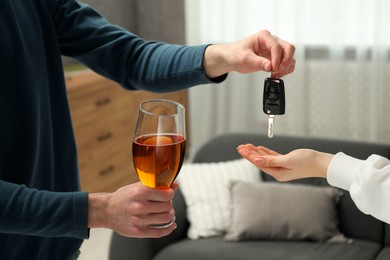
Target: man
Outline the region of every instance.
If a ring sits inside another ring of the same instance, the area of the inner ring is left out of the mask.
[[[2,247],[0,259],[74,259],[84,238],[88,238],[89,228],[100,227],[110,228],[124,236],[141,237],[158,237],[168,235],[176,228],[176,223],[164,229],[153,229],[149,225],[169,222],[175,216],[171,201],[177,185],[168,190],[156,190],[144,187],[139,183],[126,186],[113,193],[90,194],[79,191],[76,150],[68,105],[61,58],[61,54],[75,58],[97,72],[119,83],[125,88],[131,90],[141,89],[159,92],[179,90],[200,84],[223,81],[231,70],[246,73],[258,71],[273,71],[275,78],[293,72],[295,64],[293,46],[265,31],[261,31],[239,42],[223,45],[180,46],[145,41],[117,26],[112,25],[91,8],[74,0],[1,0],[0,5],[0,30],[2,38],[0,42],[0,112],[2,117],[0,160],[0,243]]]

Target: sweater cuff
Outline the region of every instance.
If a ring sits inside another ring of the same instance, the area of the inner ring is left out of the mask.
[[[227,72],[226,74],[224,74],[215,78],[209,78],[209,80],[213,83],[222,83],[227,78],[228,74]]]
[[[81,238],[85,239],[89,238],[88,217],[88,193],[84,192],[75,192],[73,195],[73,232],[75,236]]]
[[[355,158],[347,155],[341,152],[339,152],[334,156],[329,165],[327,171],[327,180],[330,185],[346,190],[349,190],[351,185],[354,181],[356,173],[362,165],[364,161]]]

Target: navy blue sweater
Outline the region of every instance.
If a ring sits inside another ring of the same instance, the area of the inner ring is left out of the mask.
[[[61,54],[74,57],[97,72],[120,83],[124,88],[131,90],[141,89],[159,92],[179,90],[190,86],[211,82],[204,74],[202,66],[203,53],[206,46],[181,46],[145,41],[115,25],[110,24],[90,7],[72,0],[0,0],[0,118],[2,122],[0,128],[0,259],[72,259],[75,251],[80,247],[82,240],[88,237],[88,194],[79,191],[78,170],[76,148],[67,98],[61,58]]]

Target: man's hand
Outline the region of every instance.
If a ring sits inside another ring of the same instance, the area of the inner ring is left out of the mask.
[[[175,223],[166,228],[151,228],[150,225],[155,224],[162,224],[170,222],[174,218],[175,214],[172,203],[174,192],[179,186],[174,183],[170,189],[153,189],[142,185],[138,182],[123,187],[112,193],[93,193],[89,194],[89,227],[100,227],[109,228],[124,236],[131,237],[150,237],[155,238],[165,236],[171,233],[177,227]]]
[[[203,64],[207,77],[214,78],[220,76],[231,71],[235,71],[241,73],[249,73],[259,71],[273,72],[273,76],[279,78],[294,71],[295,67],[295,60],[293,57],[295,51],[295,47],[291,44],[272,35],[268,31],[263,30],[240,41],[231,44],[211,45],[206,48]]]

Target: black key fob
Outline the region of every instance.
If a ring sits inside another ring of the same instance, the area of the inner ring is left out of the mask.
[[[263,112],[268,115],[281,115],[285,114],[285,95],[284,84],[283,80],[276,78],[266,78],[264,83],[263,104]]]

